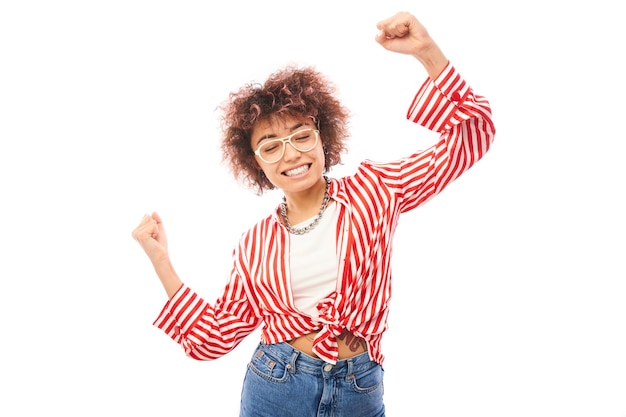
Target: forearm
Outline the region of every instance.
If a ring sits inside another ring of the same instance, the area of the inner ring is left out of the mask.
[[[403,196],[403,210],[408,210],[424,203],[437,194],[484,156],[490,148],[495,136],[495,129],[491,116],[491,108],[485,97],[475,94],[469,85],[449,62],[435,80],[427,79],[417,93],[407,113],[407,118],[412,121],[440,134],[439,141],[429,148],[404,159],[402,179],[417,181],[404,184],[402,188],[412,192]]]
[[[197,360],[211,360],[219,358],[232,350],[261,323],[262,318],[251,305],[240,283],[236,280],[227,285],[222,296],[212,306],[190,288],[183,284],[165,304],[154,325],[163,331],[184,349],[188,356]]]
[[[425,46],[417,53],[413,54],[414,57],[421,62],[431,79],[434,80],[439,76],[448,63],[448,60],[439,47],[434,41],[432,41]]]
[[[182,282],[176,273],[169,257],[160,257],[162,258],[151,260],[156,273],[159,278],[169,299],[179,290],[182,285]]]

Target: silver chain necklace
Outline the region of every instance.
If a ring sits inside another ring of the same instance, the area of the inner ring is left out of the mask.
[[[281,211],[281,216],[284,223],[289,232],[296,235],[302,235],[308,232],[314,228],[319,222],[329,202],[330,198],[329,193],[329,189],[330,181],[328,177],[324,176],[326,182],[324,198],[319,212],[318,213],[311,223],[301,228],[295,228],[290,225],[287,215],[286,197],[284,197],[280,205]]]

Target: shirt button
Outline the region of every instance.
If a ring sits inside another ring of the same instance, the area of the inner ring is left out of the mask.
[[[458,102],[461,98],[461,97],[458,91],[456,91],[452,93],[451,97],[452,101]]]
[[[326,364],[323,369],[324,369],[324,371],[328,372],[332,369],[332,365],[330,364]]]

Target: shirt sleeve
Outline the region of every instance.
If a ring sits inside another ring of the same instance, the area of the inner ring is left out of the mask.
[[[484,156],[494,140],[495,128],[492,120],[490,104],[484,97],[476,94],[452,65],[449,63],[435,80],[429,78],[422,85],[415,96],[407,112],[407,119],[425,127],[440,134],[438,141],[430,147],[400,160],[388,163],[376,164],[368,164],[368,168],[378,172],[383,181],[400,196],[402,212],[410,210],[424,203],[436,195]]]
[[[258,327],[261,320],[244,279],[239,272],[238,268],[234,266],[228,283],[221,297],[212,306],[204,300],[190,288],[184,284],[168,301],[155,321],[153,325],[162,330],[176,342],[181,345],[188,356],[197,360],[214,360],[233,350],[244,338]]]

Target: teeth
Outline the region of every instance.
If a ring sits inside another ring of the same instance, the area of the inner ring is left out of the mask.
[[[306,165],[299,167],[285,172],[285,173],[288,176],[292,176],[304,173],[304,172],[308,171],[309,167],[308,165]]]

